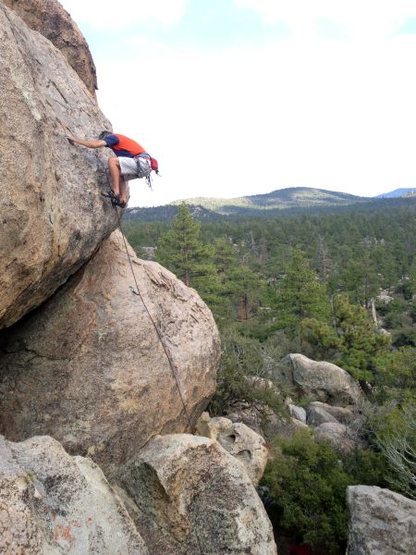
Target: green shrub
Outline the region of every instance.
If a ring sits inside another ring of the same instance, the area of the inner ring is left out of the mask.
[[[269,463],[262,481],[262,491],[267,493],[266,507],[278,535],[290,537],[299,543],[306,543],[319,553],[336,554],[344,551],[348,532],[348,517],[346,503],[346,489],[348,485],[362,483],[370,485],[384,485],[382,474],[383,461],[375,452],[359,450],[347,456],[342,455],[326,442],[316,442],[310,431],[300,431],[290,439],[276,439],[273,445],[274,458]]]
[[[276,412],[284,411],[283,402],[283,397],[279,395],[275,389],[262,386],[261,381],[257,386],[252,377],[270,379],[265,370],[265,363],[263,350],[261,344],[255,339],[241,335],[237,329],[230,328],[222,333],[222,354],[221,363],[217,378],[217,390],[208,408],[209,412],[213,415],[222,415],[227,413],[236,403],[241,401],[256,404],[258,408],[269,407]]]

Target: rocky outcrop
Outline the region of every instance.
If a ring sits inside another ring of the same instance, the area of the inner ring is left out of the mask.
[[[223,448],[243,464],[249,477],[255,486],[257,486],[263,475],[268,459],[269,453],[264,438],[244,424],[240,422],[233,423],[230,419],[223,417],[218,417],[210,418],[209,413],[204,412],[198,421],[196,429],[198,434],[218,442]]]
[[[54,44],[62,53],[70,65],[85,84],[88,90],[94,95],[97,87],[96,69],[88,46],[78,27],[62,6],[57,0],[3,0],[5,4],[20,16],[30,28],[40,33]]]
[[[321,409],[328,413],[337,420],[337,421],[346,425],[350,424],[359,417],[353,407],[339,407],[331,405],[317,401],[308,404],[308,410],[317,409]]]
[[[301,429],[309,428],[306,424],[294,418],[281,416],[275,413],[271,408],[266,405],[258,407],[245,402],[242,402],[235,405],[232,412],[227,413],[227,418],[236,423],[241,422],[265,438],[270,441],[276,436],[287,437],[292,437],[295,433]]]
[[[296,388],[301,395],[314,397],[315,400],[324,402],[333,405],[344,406],[357,403],[362,397],[362,392],[357,382],[346,371],[332,363],[314,361],[301,354],[289,354],[282,361],[275,377],[284,383]]]
[[[29,311],[38,306],[88,260],[104,238],[108,236],[117,225],[116,213],[100,194],[100,189],[108,188],[107,163],[106,155],[101,151],[70,146],[66,139],[68,133],[80,136],[96,136],[102,128],[108,128],[109,124],[100,111],[94,99],[57,49],[43,36],[27,27],[22,19],[0,2],[0,119],[1,123],[0,142],[1,177],[0,184],[0,228],[0,329],[11,325]]]
[[[100,469],[89,459],[69,456],[57,442],[49,437],[36,437],[21,443],[9,442],[0,437],[0,552],[6,554],[81,554],[120,555],[147,555],[148,551],[126,509],[109,485]]]
[[[15,441],[39,434],[48,434],[59,440],[70,453],[89,455],[110,475],[114,469],[131,457],[155,434],[187,430],[188,422],[168,360],[140,297],[133,294],[134,284],[120,232],[115,232],[103,245],[91,261],[80,271],[49,301],[18,326],[5,332],[0,347],[0,431]],[[141,293],[172,357],[190,418],[194,424],[215,391],[215,379],[219,356],[219,337],[212,314],[196,293],[155,262],[141,262],[130,248],[130,255]]]
[[[347,555],[365,555],[369,554],[386,555],[411,555],[415,554],[416,522],[416,502],[389,490],[377,487],[363,486],[349,486],[347,490],[347,498],[350,514],[350,521]]]
[[[311,426],[319,426],[325,423],[338,423],[337,419],[334,417],[322,407],[310,406],[307,411],[307,424]]]
[[[131,499],[129,509],[141,534],[148,545],[152,545],[152,555],[186,555],[200,553],[207,555],[241,555],[246,552],[255,555],[273,555],[277,553],[271,525],[261,502],[242,465],[216,442],[205,438],[182,434],[156,437],[132,460],[121,469],[119,481]]]

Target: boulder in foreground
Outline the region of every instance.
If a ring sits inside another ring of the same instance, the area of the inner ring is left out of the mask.
[[[416,502],[390,490],[372,486],[348,486],[347,491],[347,499],[350,515],[349,537],[347,555],[366,555],[370,554],[385,555],[413,555],[416,551]]]
[[[115,233],[103,244],[92,260],[74,276],[51,299],[24,321],[4,332],[0,342],[0,430],[9,440],[18,441],[36,435],[47,434],[60,441],[69,453],[91,456],[109,477],[112,471],[135,454],[153,436],[160,433],[181,432],[190,429],[174,377],[161,343],[140,297],[133,293],[135,287],[120,231]],[[219,336],[212,314],[194,290],[187,287],[170,272],[154,262],[145,262],[136,258],[133,250],[128,248],[141,293],[172,357],[188,414],[194,424],[208,403],[215,390],[220,351]]]
[[[130,503],[125,501],[143,538],[152,548],[152,555],[186,555],[203,553],[207,555],[277,555],[272,527],[260,500],[242,465],[216,442],[206,438],[184,434],[174,434],[155,438],[134,458],[121,469],[119,482],[130,498]]]
[[[0,436],[0,552],[6,554],[38,554],[59,555],[63,553],[75,555],[83,554],[118,555],[149,555],[145,546],[124,506],[109,485],[100,469],[89,459],[69,456],[57,441],[45,436],[32,438],[21,443],[7,442]]]

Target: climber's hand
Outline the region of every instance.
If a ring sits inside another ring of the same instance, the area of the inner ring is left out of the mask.
[[[73,139],[74,138],[72,138],[68,136],[66,137],[69,143],[73,146],[75,145],[75,143]]]

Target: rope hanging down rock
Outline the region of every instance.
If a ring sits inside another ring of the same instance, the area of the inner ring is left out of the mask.
[[[181,402],[189,425],[190,431],[192,431],[192,421],[185,402],[181,388],[178,371],[168,347],[163,339],[163,337],[159,328],[151,314],[140,291],[129,252],[127,242],[121,224],[121,217],[116,207],[114,207],[116,210],[119,226],[123,239],[124,245],[130,268],[136,289],[135,292],[132,288],[132,292],[139,297],[145,309],[154,328],[167,359],[173,375]]]
[[[146,311],[158,337],[170,366],[176,385],[181,402],[189,425],[190,431],[192,431],[192,422],[181,390],[177,367],[174,363],[168,347],[164,341],[161,333],[145,302],[138,285],[130,255],[128,249],[127,241],[121,225],[121,217],[115,205],[113,205],[116,211],[119,225],[119,228],[123,238],[123,241],[130,268],[136,289],[135,291],[131,288],[133,293],[139,297]],[[195,530],[195,537],[200,555],[204,555],[201,538],[199,536],[198,530]]]

